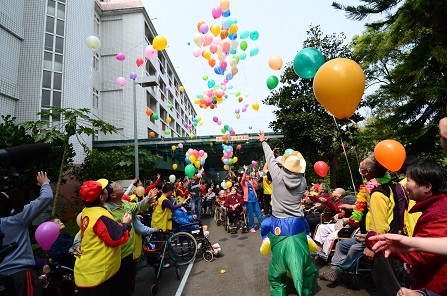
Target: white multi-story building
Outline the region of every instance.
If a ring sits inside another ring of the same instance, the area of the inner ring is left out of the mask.
[[[144,59],[144,50],[157,34],[143,5],[140,1],[113,0],[109,1],[23,0],[10,1],[0,0],[0,106],[0,115],[13,115],[20,122],[41,119],[37,113],[51,106],[57,106],[65,108],[89,108],[93,116],[112,124],[118,128],[118,134],[98,134],[92,139],[84,137],[86,144],[91,147],[93,140],[123,140],[134,139],[134,116],[137,115],[137,134],[139,139],[148,138],[151,131],[158,137],[186,137],[191,133],[195,133],[195,126],[190,129],[184,126],[197,114],[186,92],[180,92],[181,82],[170,59],[165,51],[158,52],[158,56],[147,61]],[[134,97],[132,81],[129,77],[130,72],[136,72],[140,78],[153,81],[152,85],[148,87],[136,86],[136,94],[137,112],[133,110]],[[96,52],[86,46],[86,38],[92,35],[98,37],[102,45]],[[73,142],[77,153],[76,163],[83,162],[83,149],[77,142]],[[158,114],[160,119],[154,120],[146,115],[147,108]],[[117,84],[116,79],[121,76],[126,77],[127,83],[123,88]],[[63,119],[43,118],[48,120],[51,125],[58,126]],[[143,58],[146,63],[138,69],[136,63],[136,58]],[[116,54],[122,52],[127,58],[123,61],[117,61]],[[165,121],[169,116],[173,120],[169,123]],[[169,130],[170,134],[166,135],[165,130]]]

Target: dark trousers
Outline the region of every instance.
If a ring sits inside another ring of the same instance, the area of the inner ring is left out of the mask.
[[[316,226],[320,223],[320,219],[321,213],[317,213],[315,214],[310,214],[305,217],[309,225],[310,231],[313,233],[315,230]]]
[[[79,288],[78,286],[78,292],[77,296],[100,296],[117,295],[112,293],[111,287],[111,283],[114,282],[119,282],[119,279],[114,276],[113,277],[109,279],[103,283],[97,286],[90,288]]]
[[[229,219],[230,224],[238,222],[240,219],[241,221],[241,211],[239,210],[228,210],[227,215]]]
[[[269,194],[263,194],[264,213],[266,215],[270,215],[272,214],[271,201],[271,195]]]
[[[41,283],[37,275],[34,271],[30,270],[24,270],[26,271],[19,272],[10,276],[13,278],[15,288],[16,296],[22,296],[31,295],[40,296],[43,294],[42,287]]]
[[[112,281],[110,295],[114,295],[118,296],[129,295],[129,292],[131,289],[132,276],[131,276],[133,260],[133,255],[131,254],[121,259],[121,264],[120,268],[114,277],[112,277],[116,280]]]
[[[373,280],[378,291],[378,295],[396,295],[400,289],[400,285],[397,279],[394,268],[393,269],[394,264],[393,259],[385,258],[381,252],[375,254],[373,262],[371,271]]]

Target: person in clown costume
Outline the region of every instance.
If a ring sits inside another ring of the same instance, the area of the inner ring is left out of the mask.
[[[270,248],[272,252],[272,258],[269,269],[268,276],[270,284],[270,292],[272,296],[281,296],[286,295],[286,275],[289,273],[294,283],[298,295],[312,295],[313,288],[317,271],[311,259],[307,237],[309,228],[303,212],[301,201],[308,182],[303,175],[307,164],[300,152],[294,151],[283,156],[281,162],[277,161],[270,147],[267,143],[264,132],[260,131],[259,136],[272,179],[272,216],[264,220],[261,226],[261,234],[263,241],[261,248],[261,253],[265,253]]]

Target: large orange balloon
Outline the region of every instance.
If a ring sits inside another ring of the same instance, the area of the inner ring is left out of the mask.
[[[343,58],[337,58],[329,61],[322,65],[314,77],[313,86],[314,94],[321,105],[332,114],[339,119],[349,118],[353,115],[363,95],[365,87],[365,76],[361,67],[355,62],[349,59]]]
[[[279,56],[274,56],[270,57],[268,62],[269,66],[272,70],[280,70],[282,68],[283,62],[282,58]]]
[[[384,140],[379,142],[374,149],[374,155],[376,159],[380,164],[386,168],[391,171],[396,172],[401,168],[404,162],[406,157],[406,153],[405,149],[403,145],[397,141],[393,140]]]

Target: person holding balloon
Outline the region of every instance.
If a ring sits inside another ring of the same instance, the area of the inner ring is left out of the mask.
[[[11,290],[11,295],[17,295],[21,296],[32,295],[42,295],[42,287],[39,278],[32,268],[35,264],[34,256],[28,230],[28,225],[51,204],[53,197],[53,193],[46,172],[38,172],[36,180],[40,188],[40,192],[39,197],[24,206],[21,211],[14,211],[15,206],[14,202],[18,200],[17,191],[5,192],[0,192],[0,229],[4,234],[3,244],[6,245],[17,243],[17,247],[4,257],[3,261],[0,262],[0,277],[9,277],[13,280],[15,292]],[[36,230],[36,239],[45,251],[48,251],[56,239],[59,233],[58,227],[52,222],[47,222],[53,224],[52,227],[41,227]]]
[[[254,177],[253,179],[251,174],[247,176],[247,168],[244,164],[244,171],[241,180],[240,184],[244,194],[244,201],[247,209],[249,221],[249,228],[252,233],[256,232],[254,225],[254,214],[257,218],[260,226],[262,222],[262,215],[259,204],[257,196],[256,190],[258,183]]]

